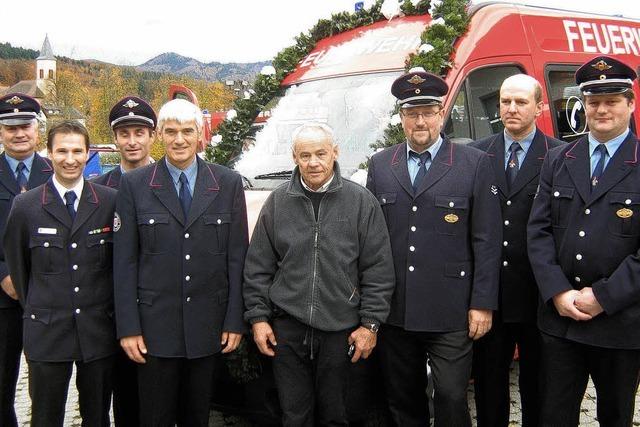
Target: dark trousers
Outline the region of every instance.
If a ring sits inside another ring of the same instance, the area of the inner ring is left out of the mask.
[[[138,393],[137,364],[130,359],[121,348],[115,356],[115,362],[113,382],[113,401],[114,421],[116,427],[137,427],[139,423],[139,402]]]
[[[494,318],[494,323],[489,333],[482,338],[474,342],[473,373],[478,427],[507,427],[509,423],[510,396],[509,389],[509,370],[513,357],[516,343],[519,349],[519,390],[521,398],[523,427],[537,427],[539,414],[539,389],[540,355],[541,351],[540,334],[535,324],[521,323],[504,323]]]
[[[640,350],[629,350],[609,349],[582,344],[542,333],[542,406],[540,426],[567,427],[578,426],[581,404],[590,374],[597,392],[597,417],[601,427],[626,427],[632,425],[635,399],[640,372]]]
[[[29,369],[29,391],[32,402],[32,410],[31,427],[46,427],[63,426],[68,389],[74,362],[44,362],[28,361]],[[110,427],[109,411],[112,389],[113,357],[107,357],[89,362],[82,362],[76,361],[76,385],[78,392],[80,412],[83,427]]]
[[[275,318],[273,328],[277,343],[273,365],[274,375],[283,414],[283,426],[348,426],[345,404],[349,373],[348,341],[350,330],[331,332],[321,331],[310,327],[289,316]]]
[[[388,402],[393,422],[396,426],[429,426],[429,415],[426,396],[427,380],[426,362],[429,358],[434,382],[434,418],[436,427],[470,427],[471,422],[467,401],[467,388],[471,374],[472,356],[472,342],[466,331],[440,333],[426,332],[411,332],[395,326],[383,325],[379,333],[379,349]]]
[[[5,427],[17,427],[17,421],[14,406],[15,394],[19,371],[19,367],[22,347],[22,310],[17,307],[13,308],[0,308],[0,426]]]
[[[179,358],[167,358],[157,357],[146,355],[146,363],[138,365],[138,377],[140,404],[140,426],[147,427],[171,427],[175,425],[190,427],[208,427],[209,412],[213,383],[213,375],[215,364],[215,355],[195,359]]]

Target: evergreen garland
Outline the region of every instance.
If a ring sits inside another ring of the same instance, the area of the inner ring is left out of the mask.
[[[405,65],[405,71],[415,67],[422,67],[427,71],[445,77],[452,64],[450,60],[454,50],[454,44],[457,38],[463,35],[467,30],[469,19],[467,11],[469,0],[444,0],[440,3],[434,1],[433,10],[431,10],[432,22],[421,35],[421,42],[432,47],[431,50],[410,54]],[[385,130],[381,139],[369,146],[376,151],[405,141],[406,138],[399,120],[392,121]],[[366,169],[368,160],[359,166]],[[394,116],[399,113],[398,107],[393,112]]]
[[[272,63],[276,71],[275,75],[259,75],[254,83],[253,92],[248,98],[238,98],[234,103],[233,109],[237,112],[236,118],[224,120],[216,131],[223,139],[215,146],[207,146],[205,156],[207,160],[232,167],[236,160],[242,152],[243,145],[246,138],[254,136],[255,130],[252,129],[252,124],[259,113],[271,99],[275,97],[280,89],[280,84],[313,49],[319,40],[363,26],[372,24],[385,19],[380,11],[383,0],[378,0],[368,9],[362,9],[354,13],[344,12],[333,14],[330,19],[321,19],[306,33],[302,33],[295,37],[295,44],[284,49],[277,54]],[[419,0],[415,6],[411,0],[404,0],[401,6],[401,11],[406,15],[422,15],[428,13],[430,0]],[[460,0],[445,0],[459,2]]]
[[[386,19],[380,12],[383,0],[379,0],[370,8],[352,13],[344,12],[333,14],[330,19],[320,19],[308,33],[302,33],[295,38],[296,43],[280,51],[271,62],[276,71],[274,75],[258,75],[249,98],[239,98],[233,103],[237,116],[222,122],[217,132],[223,140],[215,146],[207,146],[205,154],[207,160],[232,167],[236,159],[240,156],[245,139],[254,136],[255,130],[252,125],[256,117],[279,92],[281,83],[288,74],[294,71],[299,62],[310,53],[319,40],[350,30]],[[466,32],[469,19],[467,12],[469,0],[420,0],[414,4],[412,0],[404,0],[400,9],[406,16],[430,14],[434,20],[421,35],[421,43],[431,45],[433,49],[423,49],[415,54],[410,54],[405,63],[405,70],[415,67],[423,67],[426,71],[445,76],[451,65],[450,60],[455,40]],[[239,383],[246,383],[258,377],[262,371],[258,350],[250,337],[245,337],[240,347],[234,352],[225,356],[230,375]],[[397,116],[385,130],[382,139],[370,146],[375,149],[387,147],[404,141],[405,137]],[[393,112],[394,117],[399,111],[397,107]]]

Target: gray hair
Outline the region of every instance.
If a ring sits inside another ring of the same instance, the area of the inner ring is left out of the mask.
[[[24,120],[24,122],[19,124],[11,124],[12,119],[0,120],[0,129],[4,126],[19,126],[28,125],[26,124],[37,126],[38,122],[38,118],[34,118],[32,119]]]
[[[201,132],[203,125],[203,120],[202,113],[196,105],[184,99],[174,99],[164,104],[161,108],[158,114],[158,131],[161,132],[165,121],[174,120],[181,124],[193,120],[195,121],[198,131]]]
[[[326,124],[315,122],[306,122],[295,129],[292,134],[292,143],[294,146],[299,137],[309,134],[313,134],[322,133],[331,141],[332,145],[337,145],[335,139],[334,133],[332,128]]]

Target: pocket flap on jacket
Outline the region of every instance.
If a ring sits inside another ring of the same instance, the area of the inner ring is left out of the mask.
[[[444,273],[446,277],[451,277],[458,278],[462,279],[468,277],[472,274],[471,263],[445,263],[445,271]]]
[[[570,187],[554,187],[551,192],[552,199],[553,198],[557,198],[572,199],[574,194],[575,189]]]
[[[469,197],[452,196],[440,195],[435,195],[435,207],[443,207],[451,209],[469,209]]]
[[[156,292],[151,290],[143,289],[138,289],[138,296],[137,300],[138,304],[142,304],[150,306],[153,305],[153,301],[156,295]]]
[[[392,204],[396,203],[397,193],[382,193],[378,195],[377,196],[378,200],[381,205]]]
[[[207,214],[203,215],[204,224],[209,225],[218,225],[231,223],[231,213],[216,213],[212,214]]]
[[[51,319],[51,310],[42,308],[29,307],[24,310],[23,319],[28,319],[42,323],[48,325]]]
[[[145,225],[166,224],[169,222],[169,213],[144,213],[137,216],[137,223],[140,225]]]
[[[113,238],[112,233],[102,233],[104,234],[93,235],[87,236],[87,245],[88,247],[92,247],[98,245],[103,245],[107,243],[111,243],[113,242]]]
[[[609,202],[612,204],[620,204],[629,206],[630,205],[636,205],[640,204],[640,193],[618,192],[609,192]]]
[[[62,236],[44,235],[31,235],[29,242],[29,248],[42,247],[48,248],[50,247],[63,248],[64,244]]]

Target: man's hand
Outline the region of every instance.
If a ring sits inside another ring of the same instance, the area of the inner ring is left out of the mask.
[[[376,345],[377,341],[377,334],[364,327],[360,326],[350,334],[348,341],[349,345],[355,344],[355,350],[351,360],[352,363],[357,362],[360,358],[367,359]]]
[[[120,344],[130,359],[137,363],[143,364],[146,363],[144,356],[147,352],[146,346],[144,342],[142,335],[138,335],[134,336],[125,337],[120,339]]]
[[[9,275],[7,275],[0,283],[0,285],[3,291],[11,298],[15,300],[19,299],[18,298],[15,288]]]
[[[254,340],[260,352],[265,355],[273,357],[275,353],[273,349],[269,346],[276,346],[277,344],[275,336],[271,327],[268,322],[255,322],[252,326]]]
[[[223,354],[232,352],[232,351],[236,350],[240,343],[242,339],[242,334],[235,333],[231,332],[222,332],[221,343],[223,347],[222,352]]]
[[[491,329],[492,325],[492,310],[470,309],[468,312],[469,334],[468,335],[470,339],[476,340],[482,337]]]
[[[586,321],[591,319],[592,315],[582,311],[575,305],[576,298],[582,294],[577,290],[569,290],[558,294],[553,297],[553,302],[560,316],[572,318],[577,321]]]
[[[595,296],[591,287],[584,287],[575,298],[574,303],[575,307],[582,312],[594,317],[600,314],[604,311],[602,307],[597,300]]]

